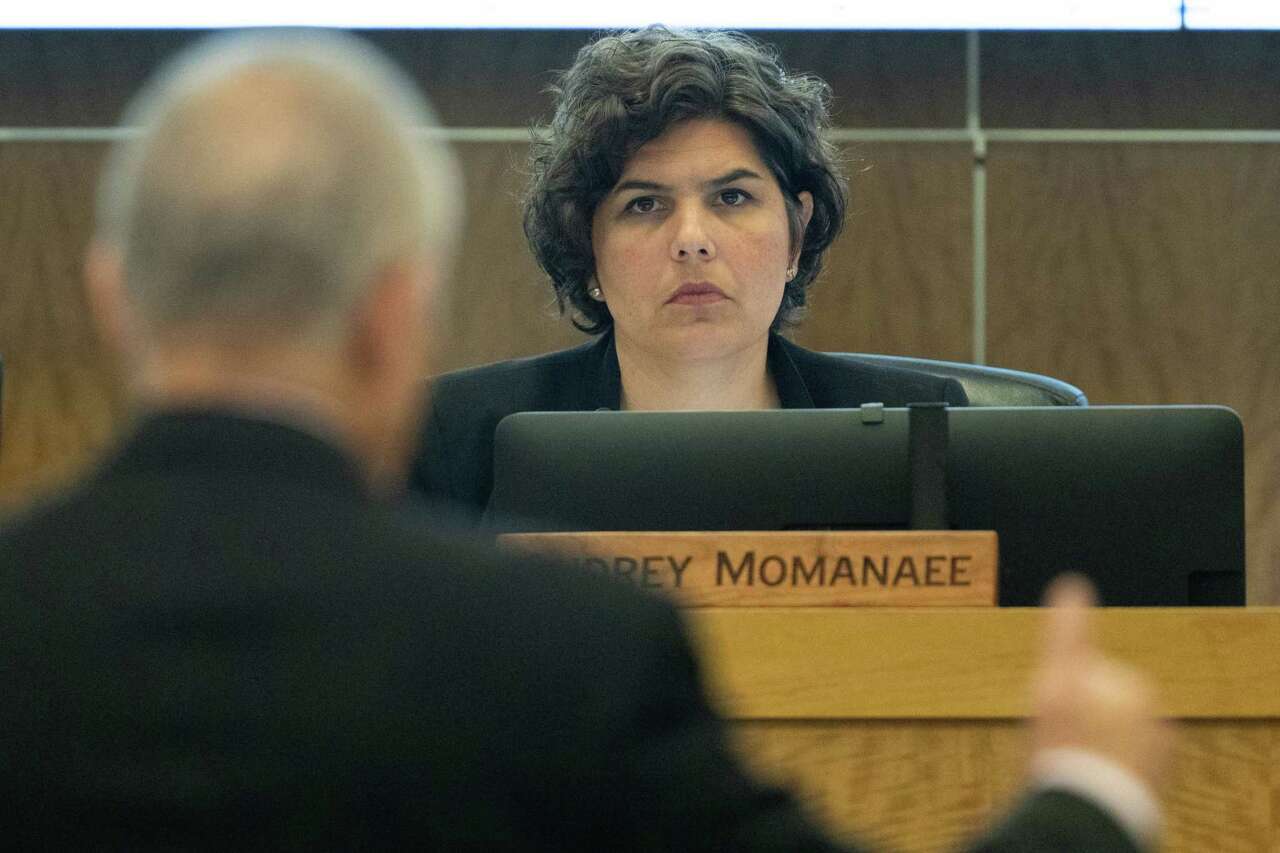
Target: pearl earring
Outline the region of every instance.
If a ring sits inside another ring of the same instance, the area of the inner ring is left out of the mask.
[[[602,289],[598,286],[588,289],[588,295],[593,299],[599,301],[603,301],[603,294]]]

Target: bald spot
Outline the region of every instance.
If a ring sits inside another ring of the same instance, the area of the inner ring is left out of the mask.
[[[150,332],[157,338],[189,334],[195,328],[237,339],[266,333],[295,338],[334,339],[351,309],[380,267],[423,251],[426,231],[423,175],[403,122],[361,82],[348,80],[322,65],[278,59],[249,65],[191,90],[160,111],[140,151],[131,216],[124,230],[126,287]]]

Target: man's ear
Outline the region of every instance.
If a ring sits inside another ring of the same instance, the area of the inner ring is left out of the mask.
[[[393,264],[385,268],[368,291],[355,315],[348,352],[352,368],[363,373],[370,371],[377,373],[389,369],[399,371],[408,370],[424,376],[429,367],[428,335],[426,327],[429,309],[427,302],[430,291],[430,282],[425,280],[426,273],[423,266],[406,262]]]
[[[84,269],[84,279],[87,300],[94,325],[105,346],[116,355],[127,358],[138,351],[137,323],[124,291],[124,276],[122,259],[118,250],[96,241],[87,248]]]
[[[426,378],[431,369],[432,342],[429,327],[429,304],[432,285],[427,268],[412,263],[389,266],[370,287],[352,317],[343,368],[347,391],[345,395],[368,466],[370,482],[379,493],[402,489],[409,461],[416,445],[425,408]]]

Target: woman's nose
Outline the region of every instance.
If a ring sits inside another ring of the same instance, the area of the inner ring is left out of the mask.
[[[706,227],[708,223],[704,219],[705,213],[691,205],[682,210],[675,216],[675,230],[671,246],[671,258],[676,261],[699,260],[709,260],[715,257],[716,252],[714,243]]]

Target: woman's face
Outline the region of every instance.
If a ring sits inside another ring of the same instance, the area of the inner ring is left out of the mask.
[[[592,232],[598,284],[613,317],[618,346],[660,360],[720,359],[766,345],[767,333],[781,303],[789,268],[799,251],[791,249],[786,208],[780,188],[743,127],[720,119],[693,119],[675,124],[639,149],[626,163],[619,181],[598,206],[593,217]],[[801,222],[806,225],[812,210],[812,195],[800,192]]]

